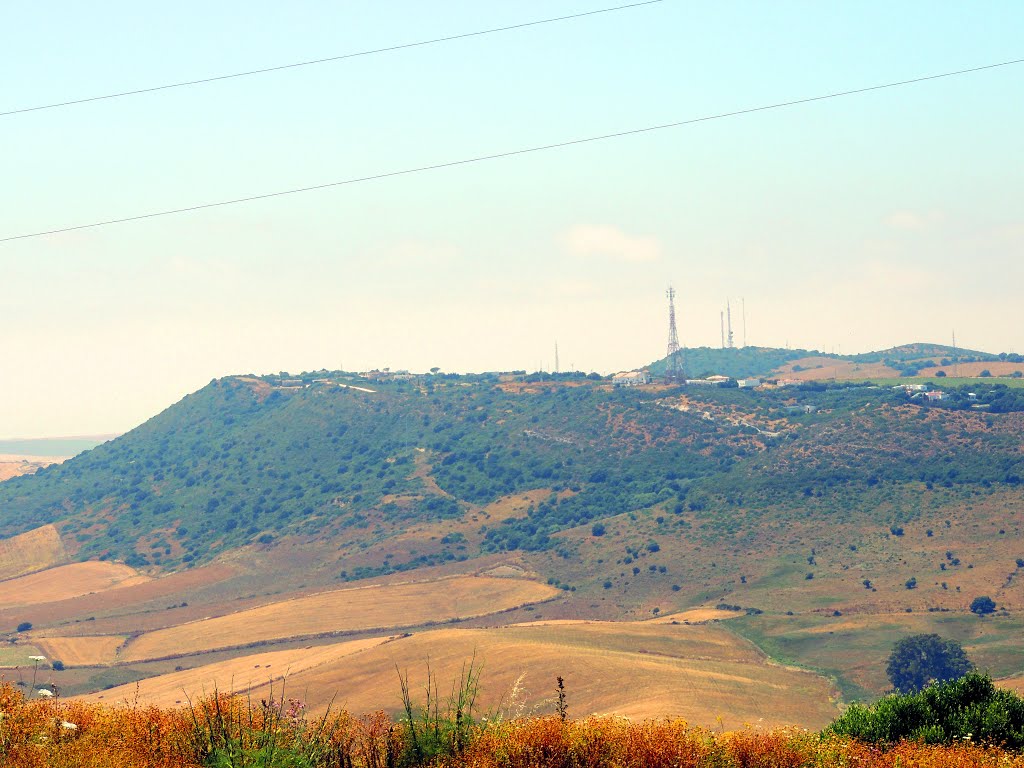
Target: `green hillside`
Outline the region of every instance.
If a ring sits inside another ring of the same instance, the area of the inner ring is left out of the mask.
[[[911,362],[929,360],[936,358],[944,358],[961,362],[993,361],[1007,358],[1005,354],[1001,356],[976,350],[957,348],[945,345],[930,343],[912,343],[879,351],[843,356],[839,357],[854,362],[866,363],[879,362],[887,362],[894,367]]]
[[[814,489],[841,487],[854,494],[881,483],[1018,484],[1024,471],[1018,436],[1024,424],[1019,413],[972,413],[963,397],[927,407],[901,391],[867,387],[810,385],[759,392],[715,387],[620,389],[584,377],[532,377],[503,383],[497,376],[443,376],[414,381],[361,383],[367,391],[338,385],[348,380],[339,372],[300,384],[275,378],[231,377],[214,382],[133,431],[58,466],[0,485],[0,535],[9,536],[53,522],[78,558],[115,558],[137,567],[172,567],[206,561],[225,551],[249,544],[269,546],[282,537],[325,542],[354,529],[372,532],[378,542],[402,531],[405,522],[453,518],[507,495],[547,488],[553,498],[536,504],[527,515],[484,530],[478,553],[459,548],[458,557],[507,550],[540,551],[556,546],[552,534],[626,511],[693,504],[693,494],[799,499]],[[456,557],[451,547],[391,560],[388,568],[412,568]],[[1024,410],[1024,397],[997,386],[982,394],[1000,411]]]
[[[209,559],[224,550],[285,535],[326,539],[349,527],[367,527],[371,516],[389,522],[461,515],[466,507],[532,488],[577,489],[581,492],[559,506],[558,521],[514,532],[494,531],[486,546],[544,548],[550,531],[627,508],[649,506],[677,493],[693,478],[710,475],[735,461],[751,437],[732,425],[709,423],[696,415],[652,407],[654,395],[617,391],[608,387],[545,385],[521,393],[500,388],[496,377],[433,378],[424,383],[372,384],[372,393],[321,382],[304,388],[280,387],[278,381],[232,378],[216,381],[126,435],[63,464],[0,486],[0,534],[8,536],[48,523],[58,523],[64,537],[77,543],[80,557],[113,557],[137,566],[169,566]],[[444,495],[433,492],[417,466],[424,460],[430,465],[430,476]]]
[[[807,357],[822,357],[862,364],[883,363],[896,369],[928,367],[925,363],[933,367],[936,362],[943,360],[960,362],[999,361],[1021,362],[1024,358],[1019,355],[1006,353],[996,354],[929,343],[913,343],[878,351],[846,355],[827,353],[810,350],[751,346],[732,348],[709,347],[687,348],[680,351],[680,361],[686,376],[692,378],[715,374],[736,378],[768,376],[787,363]],[[654,375],[662,375],[667,369],[667,357],[646,366]]]
[[[786,363],[815,353],[804,350],[794,350],[764,347],[747,346],[738,348],[720,348],[708,347],[688,348],[681,350],[680,358],[684,373],[688,378],[697,378],[715,374],[738,378],[766,375]],[[648,366],[649,370],[656,375],[664,374],[667,366],[667,357]]]

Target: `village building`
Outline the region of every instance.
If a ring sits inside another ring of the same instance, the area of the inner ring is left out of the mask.
[[[612,382],[615,387],[628,387],[644,385],[650,383],[650,376],[648,372],[644,370],[636,370],[632,371],[620,372],[612,375]]]

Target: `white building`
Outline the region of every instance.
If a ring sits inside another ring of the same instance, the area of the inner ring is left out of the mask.
[[[644,385],[650,383],[650,377],[647,371],[643,370],[633,370],[635,371],[620,372],[613,375],[612,380],[613,385],[617,387],[628,386],[626,387]]]

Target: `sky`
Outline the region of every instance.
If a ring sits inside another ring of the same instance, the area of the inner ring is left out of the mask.
[[[562,367],[612,373],[664,357],[667,338],[666,286],[675,286],[680,340],[684,346],[719,345],[722,305],[746,305],[746,343],[852,353],[926,340],[991,351],[1024,351],[1020,285],[1024,284],[1024,63],[962,76],[563,148],[172,216],[0,243],[0,438],[106,434],[129,430],[217,377],[234,374],[381,367],[467,371],[553,368],[556,342]],[[0,238],[371,175],[690,119],[1024,57],[1024,4],[1017,2],[700,2],[665,0],[642,7],[261,75],[0,117]],[[1,111],[373,49],[614,6],[617,0],[487,2],[184,0],[170,4],[59,1],[47,4],[7,3],[0,10]]]

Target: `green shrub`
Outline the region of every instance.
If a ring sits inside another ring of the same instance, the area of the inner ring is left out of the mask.
[[[969,607],[971,611],[979,615],[989,614],[995,611],[996,605],[994,601],[988,596],[979,596],[974,599]]]
[[[889,695],[870,706],[854,704],[825,730],[825,735],[832,733],[886,746],[907,738],[929,744],[951,744],[965,740],[1017,750],[1024,749],[1024,700],[1012,692],[995,688],[989,675],[972,672],[959,679],[935,684],[917,693]]]

